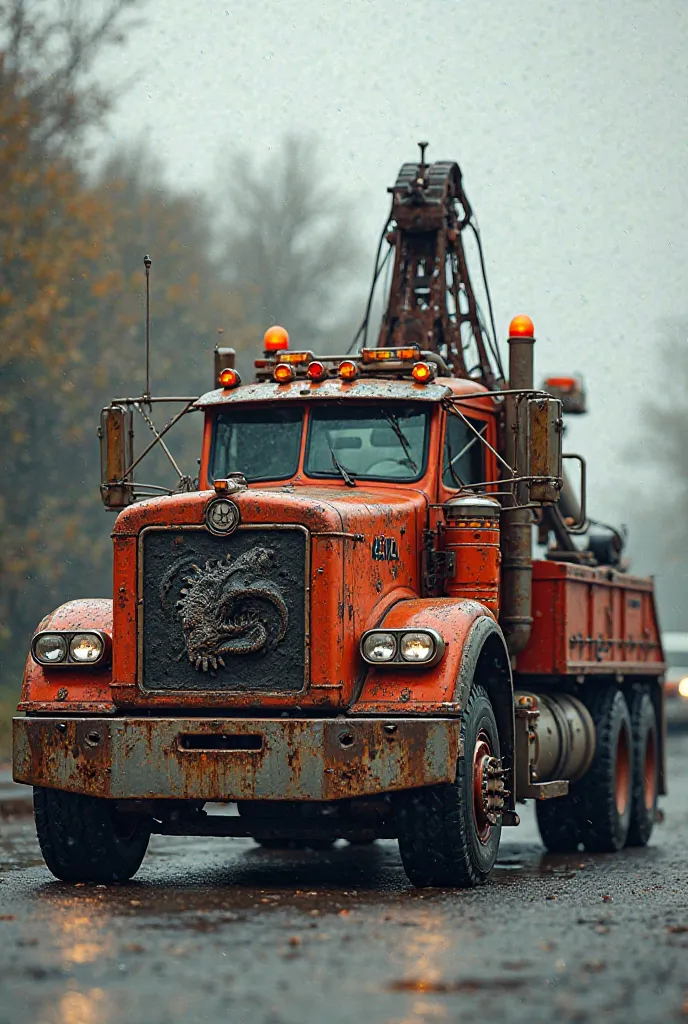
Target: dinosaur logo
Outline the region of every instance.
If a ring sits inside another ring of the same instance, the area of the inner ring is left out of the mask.
[[[263,576],[275,564],[275,553],[270,549],[258,547],[244,553],[233,561],[228,553],[224,560],[208,560],[202,567],[185,559],[187,574],[181,578],[185,584],[175,608],[180,619],[184,637],[184,649],[178,657],[188,656],[189,661],[197,670],[205,672],[225,665],[224,656],[263,652],[279,643],[285,637],[288,621],[288,611],[279,586]],[[178,562],[167,576],[168,581],[182,567]],[[164,584],[160,594],[162,606],[167,606]]]

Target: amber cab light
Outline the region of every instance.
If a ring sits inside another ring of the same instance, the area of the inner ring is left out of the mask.
[[[310,362],[314,360],[314,356],[312,352],[308,351],[282,351],[277,356],[277,363],[301,364]]]
[[[532,320],[527,315],[519,315],[513,318],[509,326],[509,336],[514,338],[523,337],[534,338],[534,325]]]
[[[307,377],[314,381],[319,381],[323,379],[327,376],[327,371],[323,363],[319,361],[313,361],[308,365],[307,372]]]
[[[280,384],[290,383],[294,378],[295,374],[293,368],[288,364],[279,363],[275,368],[273,372],[273,376],[275,381]]]
[[[348,381],[354,380],[358,374],[358,369],[355,362],[352,360],[344,360],[339,365],[338,372],[341,379]]]
[[[219,374],[219,382],[224,390],[229,390],[241,385],[241,379],[239,374],[234,368],[226,368]]]
[[[289,336],[287,331],[281,326],[275,325],[267,330],[264,335],[263,347],[265,352],[274,352],[288,349],[289,345]]]
[[[416,360],[420,357],[420,352],[418,348],[414,346],[413,347],[395,348],[389,348],[363,349],[361,353],[362,359],[364,363],[388,360],[404,361],[409,360]]]
[[[434,379],[434,367],[425,362],[416,362],[413,367],[412,372],[412,376],[415,382],[421,384],[426,384],[430,382]]]

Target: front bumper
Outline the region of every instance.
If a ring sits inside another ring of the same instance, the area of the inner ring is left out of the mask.
[[[182,799],[200,801],[245,800],[307,800],[326,801],[388,792],[453,781],[460,752],[459,719],[390,718],[284,719],[92,717],[39,716],[13,719],[14,779],[18,782],[111,799]]]

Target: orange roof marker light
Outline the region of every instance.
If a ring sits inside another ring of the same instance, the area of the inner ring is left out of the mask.
[[[509,338],[516,338],[521,337],[528,338],[534,338],[534,325],[532,320],[526,315],[519,315],[513,318],[509,326]]]
[[[347,381],[354,381],[358,375],[358,369],[355,362],[352,360],[344,360],[339,365],[338,372],[341,379]]]
[[[291,365],[284,363],[280,363],[275,368],[273,374],[274,380],[279,384],[288,384],[294,380],[295,374],[293,367]]]
[[[241,385],[241,379],[239,374],[234,368],[226,368],[219,374],[219,382],[224,390],[229,390]]]
[[[434,367],[427,363],[421,361],[414,364],[412,371],[412,377],[417,384],[428,384],[434,379],[435,375]]]
[[[263,345],[265,352],[275,352],[288,349],[289,345],[289,335],[285,328],[276,325],[269,328],[264,334]]]
[[[322,362],[315,360],[310,362],[307,368],[307,377],[313,381],[317,382],[323,380],[327,375],[327,370]]]

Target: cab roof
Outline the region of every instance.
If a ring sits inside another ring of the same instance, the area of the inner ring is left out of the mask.
[[[196,408],[243,403],[325,399],[334,400],[414,400],[432,402],[439,402],[445,399],[473,396],[482,404],[491,407],[493,402],[486,387],[475,381],[463,378],[439,378],[428,384],[417,384],[413,381],[366,377],[357,379],[349,383],[336,379],[330,379],[317,383],[302,378],[283,385],[270,381],[241,386],[231,390],[218,389],[207,393],[200,397],[195,404]]]

